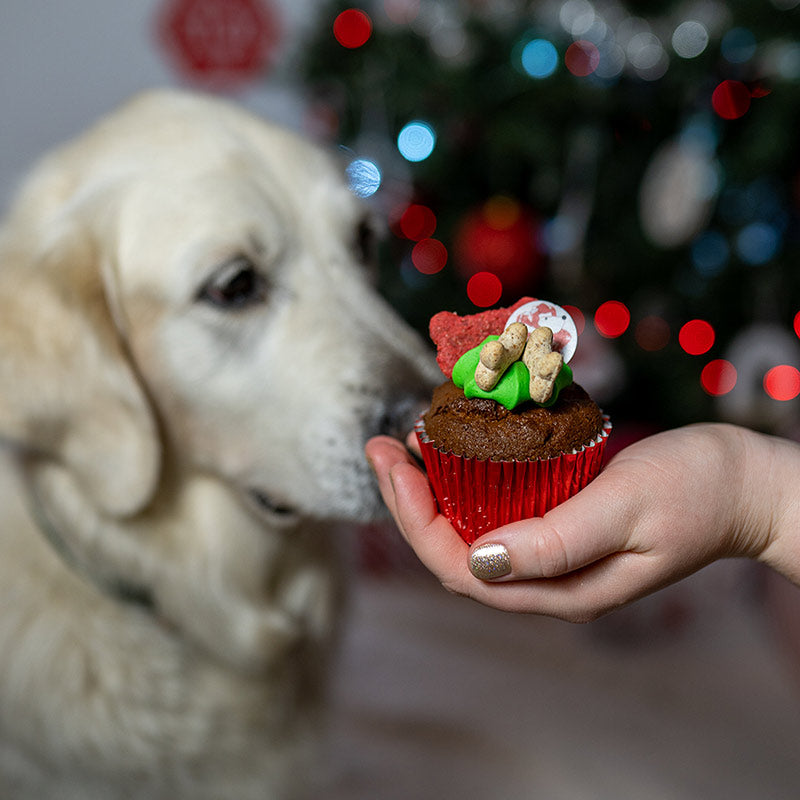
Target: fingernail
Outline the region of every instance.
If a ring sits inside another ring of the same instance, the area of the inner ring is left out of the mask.
[[[508,575],[511,571],[511,563],[508,551],[502,544],[488,543],[477,547],[471,552],[469,566],[473,575],[482,580],[492,580]]]

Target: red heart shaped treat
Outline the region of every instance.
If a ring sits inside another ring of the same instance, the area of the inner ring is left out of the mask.
[[[450,378],[456,361],[467,351],[481,344],[487,335],[498,335],[502,334],[509,316],[519,307],[534,300],[529,297],[523,297],[511,307],[493,309],[471,315],[460,316],[452,312],[443,311],[436,314],[431,318],[429,326],[430,336],[437,348],[437,362],[445,376]]]

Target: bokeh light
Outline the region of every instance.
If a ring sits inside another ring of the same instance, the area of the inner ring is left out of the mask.
[[[601,304],[596,311],[594,317],[594,321],[595,327],[600,334],[607,338],[616,338],[622,335],[627,330],[630,323],[630,312],[626,305],[618,301],[610,300]]]
[[[412,251],[412,261],[416,269],[423,274],[430,275],[435,274],[441,271],[447,263],[448,255],[447,249],[441,241],[431,238],[426,238],[417,242]]]
[[[793,321],[793,328],[796,335],[800,338],[800,310],[795,315]]]
[[[402,234],[408,239],[415,241],[431,237],[436,229],[437,223],[437,219],[433,211],[429,208],[421,204],[411,204],[406,209],[401,216],[399,220],[399,228]]]
[[[740,64],[745,63],[751,59],[756,51],[756,39],[752,32],[744,28],[738,27],[730,29],[723,37],[720,44],[720,48],[723,56],[729,63]]]
[[[401,129],[397,139],[398,150],[405,159],[412,162],[421,162],[430,156],[435,148],[436,138],[433,129],[427,123],[420,121],[411,121]]]
[[[573,36],[581,36],[587,33],[595,23],[596,15],[594,8],[589,0],[566,0],[561,6],[559,12],[559,21],[563,29]]]
[[[499,301],[503,290],[502,282],[495,274],[487,271],[477,273],[470,278],[467,284],[467,295],[471,302],[476,306],[485,308],[493,305]]]
[[[764,376],[763,384],[765,392],[773,399],[780,401],[789,401],[800,395],[800,370],[791,365],[783,364],[771,368]]]
[[[723,119],[732,120],[742,117],[749,110],[751,102],[751,93],[744,83],[734,80],[724,80],[713,90],[711,101],[713,110]]]
[[[707,47],[709,40],[709,35],[707,29],[701,22],[694,20],[687,20],[678,25],[673,34],[671,43],[676,54],[682,58],[689,59],[699,56]]]
[[[669,65],[669,60],[660,39],[653,33],[649,31],[641,31],[630,38],[626,48],[626,55],[639,77],[649,81],[657,80],[664,76]]]
[[[681,348],[687,353],[691,355],[700,355],[706,353],[713,347],[715,339],[715,332],[713,326],[705,320],[699,319],[695,319],[689,321],[682,326],[679,332],[678,338]]]
[[[379,168],[374,162],[367,159],[356,159],[350,163],[346,169],[350,189],[357,197],[366,198],[375,194],[380,187],[382,179],[381,172]]]
[[[780,245],[780,235],[775,227],[764,222],[753,222],[742,229],[736,237],[736,251],[740,258],[749,265],[758,266],[770,261],[776,254]]]
[[[534,39],[525,44],[521,52],[521,64],[526,74],[537,79],[547,78],[554,73],[558,65],[558,54],[555,47],[550,41],[543,39]]]
[[[517,224],[520,219],[522,210],[518,201],[511,197],[504,195],[495,195],[487,200],[483,208],[484,218],[488,226],[497,231],[505,231],[510,229]]]
[[[733,364],[729,361],[724,359],[715,359],[705,365],[702,371],[700,380],[703,390],[708,394],[712,396],[719,396],[724,395],[732,391],[736,384],[738,376],[737,371]]]
[[[343,10],[335,19],[333,25],[333,34],[339,44],[349,49],[353,49],[363,46],[369,39],[372,32],[372,22],[370,18],[364,11],[354,8]]]
[[[708,278],[713,277],[721,273],[729,261],[730,249],[726,237],[718,231],[708,230],[699,235],[691,244],[691,257],[695,270],[702,276]]]
[[[648,352],[655,352],[664,349],[669,343],[671,336],[671,329],[669,323],[661,317],[656,315],[649,315],[642,318],[635,327],[634,332],[634,338],[638,345],[644,350]]]
[[[420,12],[420,0],[384,0],[383,6],[387,17],[390,21],[397,25],[410,25],[418,16]]]
[[[626,58],[625,53],[621,46],[613,40],[606,40],[598,43],[597,45],[600,57],[594,76],[600,79],[609,80],[619,77],[622,73],[626,64]]]
[[[578,77],[585,77],[592,74],[598,67],[600,59],[600,54],[597,46],[590,42],[585,40],[579,40],[571,44],[568,48],[564,57],[564,62],[569,72]]]
[[[573,305],[564,305],[563,308],[572,318],[575,324],[576,330],[579,336],[584,332],[586,322],[584,313],[577,307]]]
[[[578,225],[572,217],[565,214],[560,214],[547,222],[543,227],[541,237],[543,247],[551,254],[558,255],[570,252],[578,242],[579,234]]]

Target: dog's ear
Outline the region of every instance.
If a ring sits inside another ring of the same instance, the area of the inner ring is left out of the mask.
[[[30,235],[20,236],[12,227],[6,230],[0,253],[0,435],[32,455],[56,459],[73,473],[89,500],[108,515],[128,516],[143,508],[154,493],[160,470],[161,450],[157,427],[151,407],[108,308],[98,249],[90,236],[71,224],[48,236],[44,246]]]

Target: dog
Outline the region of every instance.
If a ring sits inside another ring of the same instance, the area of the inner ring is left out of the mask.
[[[4,443],[0,489],[0,796],[15,800],[148,798],[285,798],[301,796],[324,720],[326,678],[340,625],[344,575],[330,521],[371,519],[382,506],[362,446],[374,433],[405,431],[439,375],[426,344],[377,296],[368,261],[374,222],[348,186],[335,155],[224,100],[181,91],[156,90],[138,95],[77,138],[45,156],[23,183],[0,231],[0,435]]]

